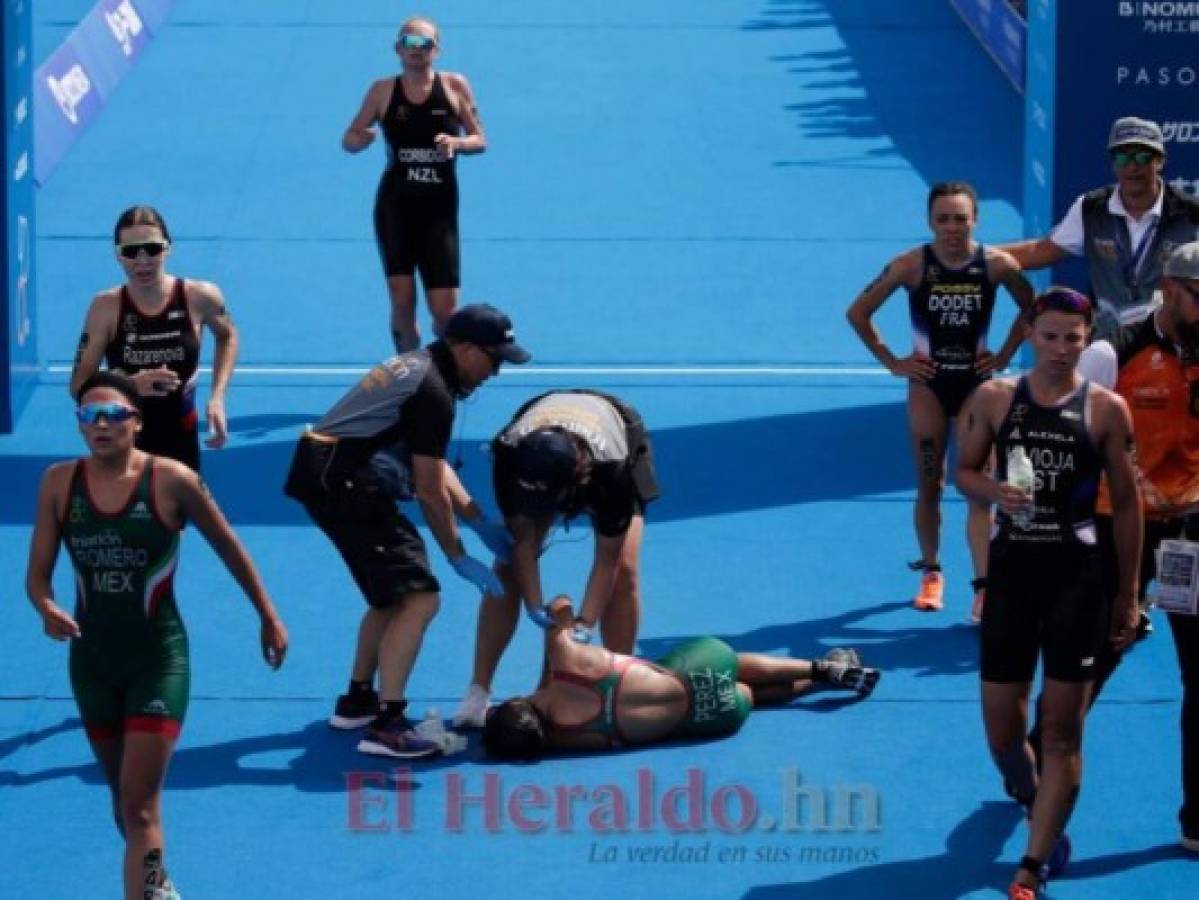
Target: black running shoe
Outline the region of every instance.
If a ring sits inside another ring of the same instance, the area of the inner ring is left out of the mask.
[[[365,692],[345,694],[338,697],[333,715],[329,718],[329,726],[342,730],[353,730],[370,724],[379,713],[379,698],[374,690]]]
[[[370,755],[407,759],[425,758],[437,755],[441,752],[441,744],[422,735],[405,716],[399,715],[384,719],[378,719],[366,731],[357,748],[359,752]]]
[[[855,692],[862,697],[870,696],[882,675],[878,669],[860,666],[851,666],[840,664],[829,664],[829,681],[835,685]]]
[[[1191,828],[1184,828],[1180,841],[1181,846],[1186,850],[1195,854],[1199,854],[1199,826]]]

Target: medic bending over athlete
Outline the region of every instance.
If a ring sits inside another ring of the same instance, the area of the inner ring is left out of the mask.
[[[549,674],[545,684],[530,696],[512,698],[489,710],[483,731],[483,746],[492,757],[532,760],[556,751],[611,749],[623,745],[641,745],[677,739],[726,736],[737,732],[754,706],[784,705],[816,686],[829,686],[869,696],[881,676],[877,669],[863,668],[854,650],[835,650],[822,660],[811,661],[735,652],[727,644],[711,636],[684,642],[656,663],[575,641],[573,634],[575,619],[569,598],[560,595],[547,606],[552,625],[547,634],[546,652]]]

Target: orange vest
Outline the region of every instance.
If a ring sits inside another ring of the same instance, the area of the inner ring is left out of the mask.
[[[1179,350],[1158,332],[1154,315],[1141,323],[1121,329],[1111,340],[1117,352],[1119,367],[1115,390],[1128,404],[1131,411],[1137,448],[1137,465],[1154,487],[1175,504],[1199,502],[1199,356],[1180,356]],[[1097,511],[1110,515],[1111,504],[1106,481],[1101,486]],[[1146,503],[1145,516],[1152,519],[1157,515]]]

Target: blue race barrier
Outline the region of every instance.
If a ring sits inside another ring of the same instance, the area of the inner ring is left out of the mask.
[[[1029,22],[1025,167],[1026,233],[1030,236],[1046,235],[1079,193],[1115,181],[1105,149],[1109,126],[1117,117],[1133,115],[1157,121],[1163,128],[1167,154],[1166,179],[1190,193],[1199,193],[1199,2],[1190,0],[1029,0]],[[1064,277],[1079,286],[1075,272],[1054,270],[1054,280]]]
[[[44,184],[71,146],[84,132],[146,48],[154,33],[162,27],[176,0],[100,0],[66,39],[38,68],[34,80],[34,102],[36,141],[34,176],[39,185]]]
[[[4,209],[0,221],[4,236],[0,243],[0,261],[4,282],[2,328],[4,333],[0,337],[0,433],[10,432],[36,381],[37,367],[33,288],[34,187],[31,160],[34,132],[31,104],[32,68],[32,0],[13,0],[4,3],[2,20],[4,62],[0,70],[3,85],[4,131],[3,160],[5,176]]]
[[[1018,92],[1025,93],[1025,51],[1027,27],[1025,22],[1007,0],[949,0],[950,4],[963,20]]]

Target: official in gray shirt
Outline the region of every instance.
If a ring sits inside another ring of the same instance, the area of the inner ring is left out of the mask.
[[[430,567],[423,540],[412,523],[398,509],[395,501],[416,498],[434,538],[456,573],[489,595],[504,591],[492,568],[465,553],[454,514],[475,530],[493,552],[506,559],[512,541],[503,527],[484,516],[445,460],[453,423],[455,400],[467,396],[498,371],[503,362],[525,363],[531,355],[516,343],[509,318],[494,307],[482,304],[463,307],[449,320],[443,337],[428,347],[393,357],[376,366],[299,440],[284,491],[298,501],[339,551],[369,606],[361,620],[348,693],[338,698],[331,726],[348,729],[370,725],[358,749],[371,754],[410,759],[434,754],[439,748],[416,732],[405,714],[405,691],[425,630],[438,609],[440,586]],[[378,693],[373,686],[376,669],[379,675]]]

